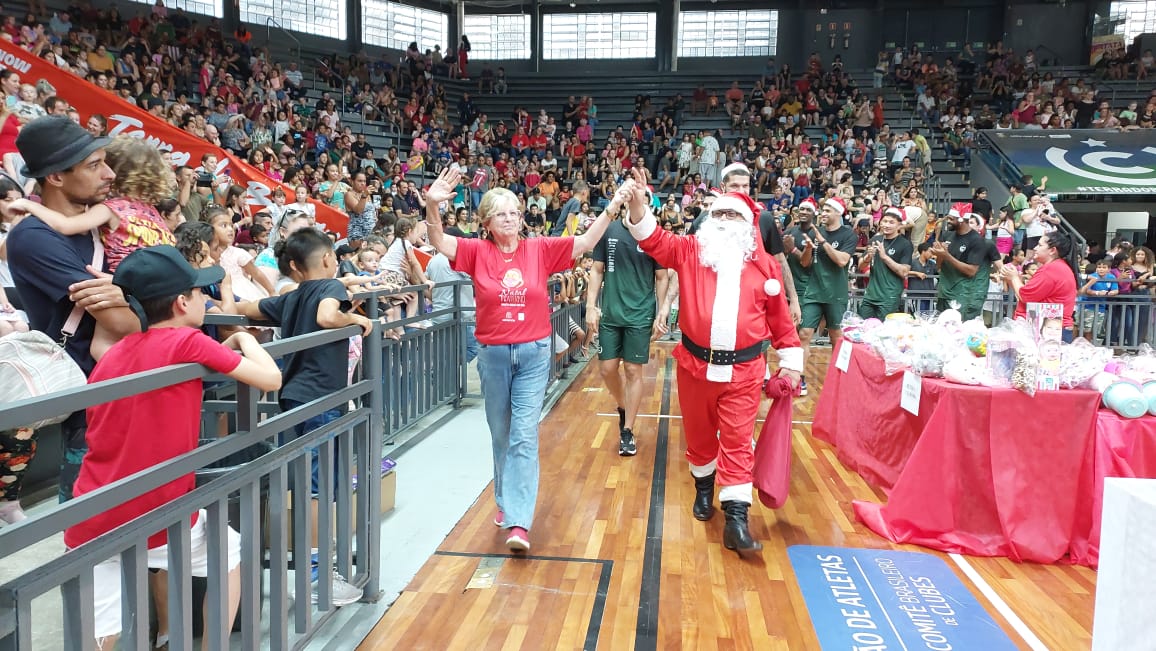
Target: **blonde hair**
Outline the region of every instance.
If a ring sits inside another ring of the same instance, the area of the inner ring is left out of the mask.
[[[517,209],[521,209],[521,204],[517,196],[507,188],[498,187],[490,190],[485,193],[480,201],[477,209],[477,213],[480,225],[485,229],[483,237],[486,239],[492,239],[489,229],[486,226],[490,218],[490,214],[494,209],[497,204],[507,203],[513,206]]]
[[[166,160],[156,146],[142,139],[126,136],[120,136],[113,139],[106,149],[106,162],[116,175],[112,185],[112,190],[115,195],[139,200],[151,204],[155,204],[174,195],[175,187],[175,180],[170,162]]]

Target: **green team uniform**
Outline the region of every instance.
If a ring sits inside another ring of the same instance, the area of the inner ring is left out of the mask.
[[[649,360],[650,337],[657,310],[655,291],[655,272],[662,268],[648,255],[643,252],[634,238],[620,220],[612,222],[592,253],[594,261],[603,263],[603,284],[601,296],[601,316],[599,328],[600,360],[621,359],[629,363],[646,364]]]
[[[897,276],[877,252],[873,258],[867,290],[858,310],[859,317],[884,319],[888,314],[900,311],[905,279]],[[886,240],[881,234],[871,240],[871,244],[879,244],[893,261],[900,265],[911,265],[913,249],[910,239],[898,234],[892,240]]]
[[[789,229],[785,234],[792,236],[796,244],[796,251],[786,254],[788,266],[792,275],[793,283],[796,291],[796,295],[801,303],[805,295],[811,271],[810,268],[802,266],[796,254],[801,254],[804,248],[803,240],[809,235],[796,226]]]
[[[953,301],[959,304],[959,310],[964,321],[980,316],[987,293],[991,262],[988,244],[976,231],[972,230],[965,235],[951,234],[947,246],[949,254],[962,263],[979,267],[974,277],[969,278],[956,269],[952,264],[945,262],[939,265],[939,277],[936,309],[941,312],[950,308]]]
[[[829,329],[840,329],[842,319],[847,309],[849,294],[849,277],[847,265],[839,266],[827,255],[825,246],[816,245],[813,253],[810,275],[805,294],[801,301],[802,315],[802,326],[806,329],[816,329],[824,317]],[[852,228],[845,225],[834,231],[820,232],[821,238],[838,251],[854,255],[858,239]]]

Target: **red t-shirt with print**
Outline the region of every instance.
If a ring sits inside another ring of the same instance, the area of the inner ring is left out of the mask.
[[[573,238],[548,237],[523,239],[513,255],[503,253],[490,240],[458,238],[456,255],[451,265],[453,269],[470,275],[473,279],[476,308],[476,338],[481,344],[492,345],[525,343],[542,339],[551,335],[552,329],[550,321],[551,307],[547,282],[550,275],[570,268],[573,254]]]
[[[202,380],[197,379],[88,408],[87,450],[74,486],[74,496],[78,497],[153,466],[191,451],[198,446],[201,404],[203,395]],[[88,381],[93,383],[183,363],[201,364],[220,374],[235,371],[242,359],[239,354],[193,328],[153,328],[143,332],[129,335],[111,347],[96,365]],[[188,474],[67,529],[64,534],[65,545],[74,548],[195,489],[195,475]],[[149,549],[167,544],[167,534],[162,531],[148,538]]]

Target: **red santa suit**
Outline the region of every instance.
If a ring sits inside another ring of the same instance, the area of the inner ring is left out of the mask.
[[[642,249],[662,266],[677,271],[680,290],[680,329],[693,345],[713,351],[743,351],[770,339],[779,357],[781,368],[803,373],[803,351],[790,314],[786,296],[782,291],[782,272],[775,258],[764,250],[753,222],[755,204],[744,195],[730,192],[716,200],[711,211],[734,210],[742,213],[752,230],[755,247],[750,259],[740,266],[721,265],[718,272],[700,261],[700,245],[696,236],[678,236],[659,228],[652,212],[635,224],[627,223]],[[698,357],[683,343],[678,344],[673,354],[678,363],[677,380],[687,446],[687,457],[694,477],[705,477],[717,471],[720,501],[752,502],[752,436],[767,366],[761,354],[736,364],[713,364]]]

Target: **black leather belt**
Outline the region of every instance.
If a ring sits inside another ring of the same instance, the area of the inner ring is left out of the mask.
[[[762,344],[758,343],[746,348],[732,351],[722,350],[714,350],[703,347],[689,339],[684,333],[682,337],[682,344],[692,355],[710,364],[719,365],[733,365],[757,359],[762,355]]]

